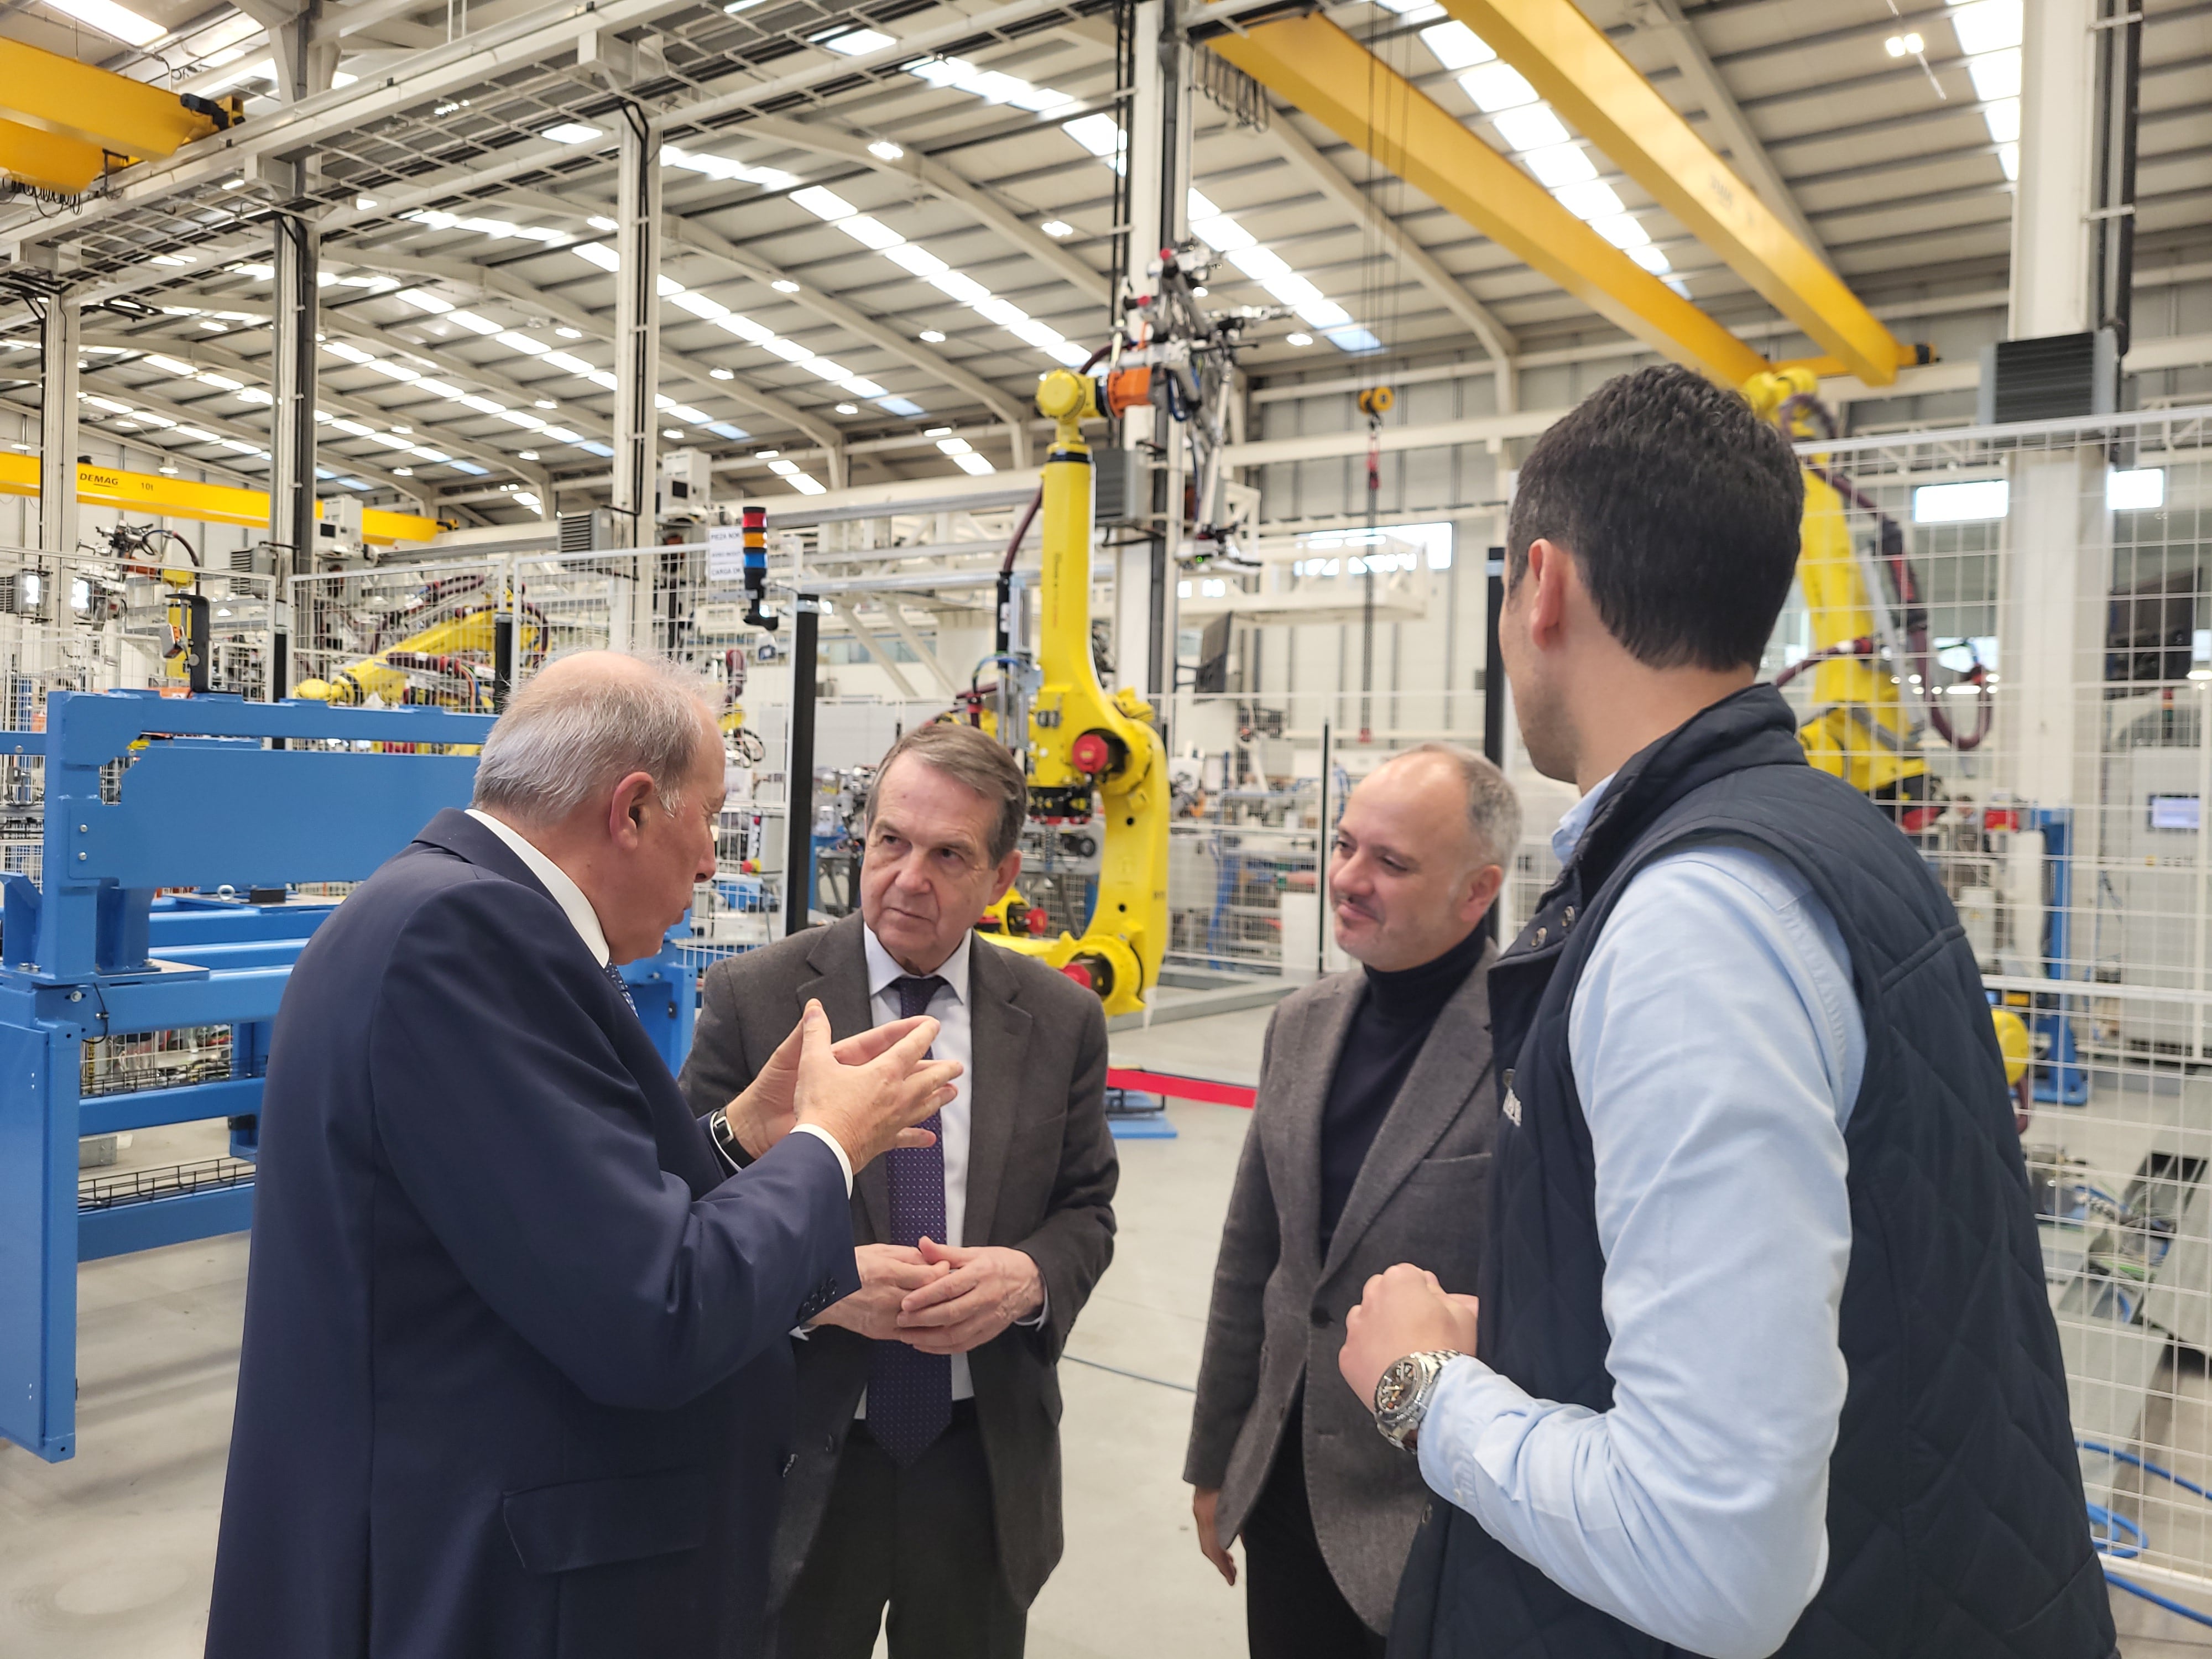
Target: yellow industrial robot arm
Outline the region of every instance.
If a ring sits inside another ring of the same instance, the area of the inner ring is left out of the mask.
[[[1167,878],[1170,794],[1164,745],[1144,700],[1127,688],[1109,697],[1097,679],[1091,644],[1091,467],[1079,422],[1100,416],[1095,380],[1062,369],[1048,374],[1039,387],[1037,406],[1058,428],[1043,469],[1039,662],[1042,681],[1030,712],[1030,756],[1032,816],[1042,820],[1091,819],[1094,797],[1104,811],[1102,861],[1093,911],[1082,933],[1047,939],[986,932],[983,939],[1036,957],[1097,990],[1109,1015],[1135,1012],[1158,979],[1168,932]]]

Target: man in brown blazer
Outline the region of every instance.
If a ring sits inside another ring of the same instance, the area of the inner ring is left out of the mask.
[[[892,1659],[1019,1659],[1028,1607],[1059,1559],[1062,1545],[1057,1362],[1071,1327],[1111,1256],[1117,1162],[1103,1109],[1108,1038],[1099,999],[1060,974],[974,935],[971,926],[1013,881],[1027,800],[1023,773],[1007,752],[975,728],[937,723],[911,731],[885,756],[869,799],[860,915],[726,961],[710,970],[694,1045],[680,1079],[696,1113],[716,1112],[763,1071],[788,1064],[793,1012],[818,999],[839,1038],[925,1012],[939,1022],[933,1056],[963,1064],[955,1099],[927,1124],[938,1145],[896,1150],[858,1174],[852,1216],[862,1288],[796,1334],[798,1414],[769,1588],[782,1659],[867,1659],[886,1617]]]
[[[1463,748],[1425,743],[1386,762],[1352,791],[1334,836],[1327,869],[1336,940],[1362,969],[1324,978],[1283,1000],[1267,1029],[1257,1095],[1219,1250],[1186,1468],[1201,1549],[1232,1585],[1237,1571],[1228,1546],[1241,1535],[1246,1553],[1248,1643],[1254,1659],[1380,1659],[1398,1583],[1427,1496],[1418,1468],[1376,1432],[1369,1404],[1354,1397],[1337,1373],[1346,1317],[1370,1276],[1404,1260],[1428,1264],[1449,1291],[1475,1291],[1495,1112],[1486,978],[1496,950],[1480,933],[1519,836],[1518,802],[1495,766]]]

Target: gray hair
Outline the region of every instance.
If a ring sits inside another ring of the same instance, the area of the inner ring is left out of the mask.
[[[897,759],[909,756],[936,769],[995,805],[998,809],[987,850],[991,863],[997,866],[1015,850],[1028,812],[1028,784],[1021,767],[1006,748],[975,726],[941,720],[915,727],[902,735],[883,758],[870,785],[865,806],[870,824],[875,818],[882,781]]]
[[[1522,836],[1522,811],[1516,793],[1498,767],[1480,754],[1462,745],[1432,741],[1415,744],[1391,757],[1386,766],[1420,756],[1433,756],[1447,761],[1456,769],[1467,790],[1470,828],[1488,863],[1510,866]]]
[[[697,761],[702,737],[700,716],[714,716],[708,684],[690,668],[661,656],[623,652],[592,653],[642,672],[558,673],[552,664],[515,692],[483,744],[476,775],[472,805],[533,825],[556,823],[626,775],[641,771],[652,779],[664,809],[677,811],[684,775]]]

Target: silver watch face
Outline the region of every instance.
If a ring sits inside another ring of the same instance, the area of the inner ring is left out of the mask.
[[[1388,1419],[1400,1413],[1417,1398],[1426,1375],[1426,1369],[1417,1357],[1407,1356],[1392,1363],[1378,1382],[1374,1401],[1377,1417]]]

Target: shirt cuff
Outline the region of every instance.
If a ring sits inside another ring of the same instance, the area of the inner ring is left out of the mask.
[[[837,1139],[825,1128],[815,1124],[799,1124],[792,1133],[811,1134],[821,1139],[833,1152],[842,1174],[848,1198],[851,1196],[854,1184],[854,1174],[848,1154]]]
[[[1466,1459],[1496,1419],[1513,1412],[1526,1412],[1533,1398],[1511,1381],[1474,1357],[1462,1355],[1448,1362],[1438,1375],[1430,1406],[1420,1425],[1416,1450],[1423,1478],[1431,1489],[1458,1507],[1473,1511],[1473,1504],[1454,1468],[1455,1459]]]
[[[1034,1315],[1014,1322],[1019,1328],[1037,1328],[1043,1327],[1048,1322],[1049,1316],[1049,1287],[1042,1284],[1041,1276],[1040,1288],[1042,1298],[1039,1308]]]

